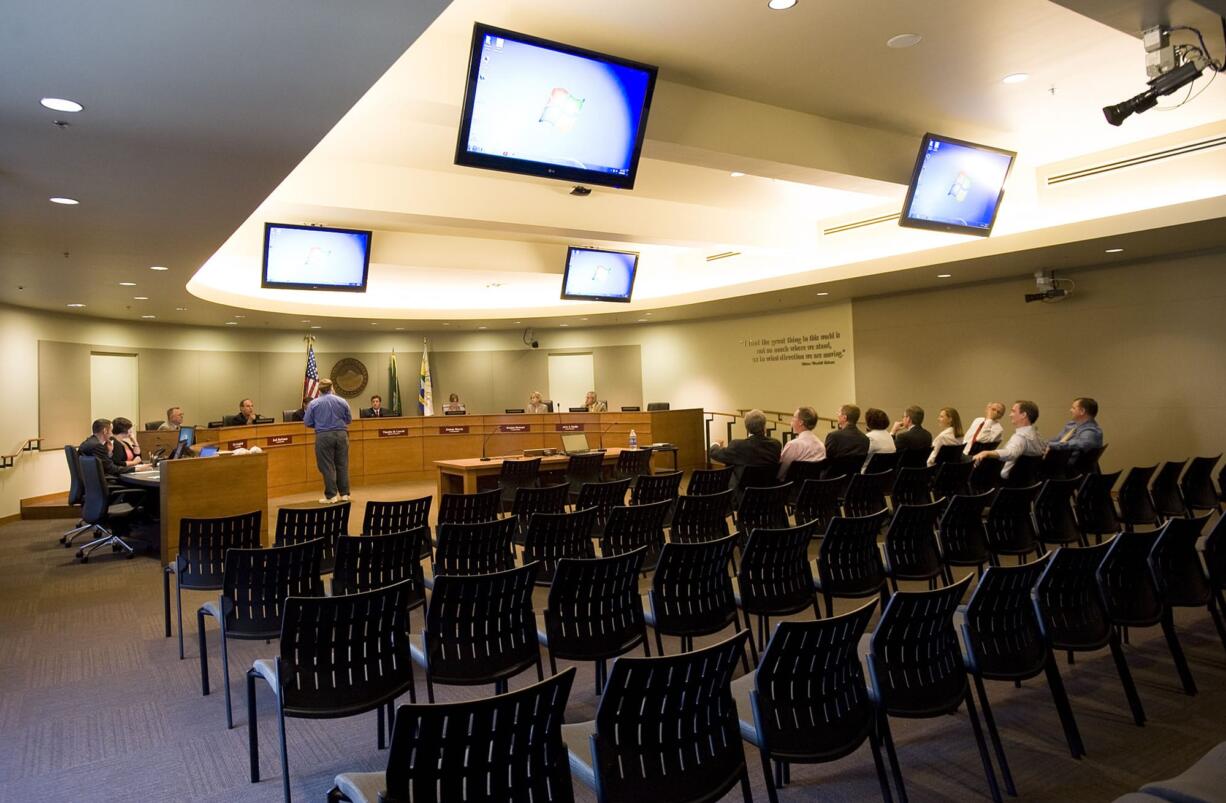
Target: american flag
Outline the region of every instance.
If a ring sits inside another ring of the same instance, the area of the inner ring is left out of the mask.
[[[313,349],[313,345],[308,345],[308,350],[306,366],[303,389],[303,398],[315,399],[318,395],[318,389],[319,377],[316,360]]]

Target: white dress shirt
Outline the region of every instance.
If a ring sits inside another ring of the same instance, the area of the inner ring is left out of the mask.
[[[825,459],[826,453],[824,444],[810,430],[804,430],[784,444],[780,457],[780,466],[777,479],[784,480],[791,463],[798,461],[820,461]]]
[[[967,428],[964,443],[964,454],[969,455],[974,442],[985,443],[999,442],[1003,436],[1003,428],[999,421],[977,417],[972,421],[971,426]]]
[[[927,461],[927,465],[931,466],[935,464],[938,453],[943,446],[950,445],[958,445],[962,443],[962,438],[955,434],[953,427],[947,427],[935,436],[933,440],[933,448]]]
[[[1018,458],[1023,455],[1042,456],[1045,449],[1045,444],[1038,432],[1036,427],[1032,425],[1026,425],[1016,429],[1005,446],[996,450],[997,457],[1005,463],[1001,471],[1001,477],[1007,478]]]
[[[872,455],[879,452],[886,453],[891,453],[896,452],[896,445],[893,438],[886,429],[879,430],[869,430],[867,434],[869,441],[868,454],[863,465],[862,470],[867,467]]]

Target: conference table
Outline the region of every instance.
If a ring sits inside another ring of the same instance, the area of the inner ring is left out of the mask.
[[[468,458],[434,461],[438,471],[438,493],[477,493],[483,478],[495,478],[500,474],[503,463],[508,460],[527,459],[518,455],[508,455],[484,459],[478,458]],[[540,471],[544,473],[565,471],[570,457],[562,452],[549,455],[540,455]],[[615,447],[604,450],[603,466],[607,468],[616,465],[619,456],[623,449]],[[677,466],[677,447],[669,445],[643,447],[655,453],[672,452],[674,470]]]

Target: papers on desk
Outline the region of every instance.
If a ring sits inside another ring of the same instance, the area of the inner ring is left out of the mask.
[[[138,479],[156,479],[160,477],[160,469],[147,469],[133,472],[129,475]]]

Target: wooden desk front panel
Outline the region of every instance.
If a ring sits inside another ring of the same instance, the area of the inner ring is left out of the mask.
[[[272,536],[268,521],[269,473],[269,454],[227,456],[169,461],[161,463],[160,501],[161,517],[161,558],[164,564],[169,563],[177,553],[180,525],[183,518],[210,518],[242,514],[257,510],[261,511],[261,540],[264,546],[272,546]]]

